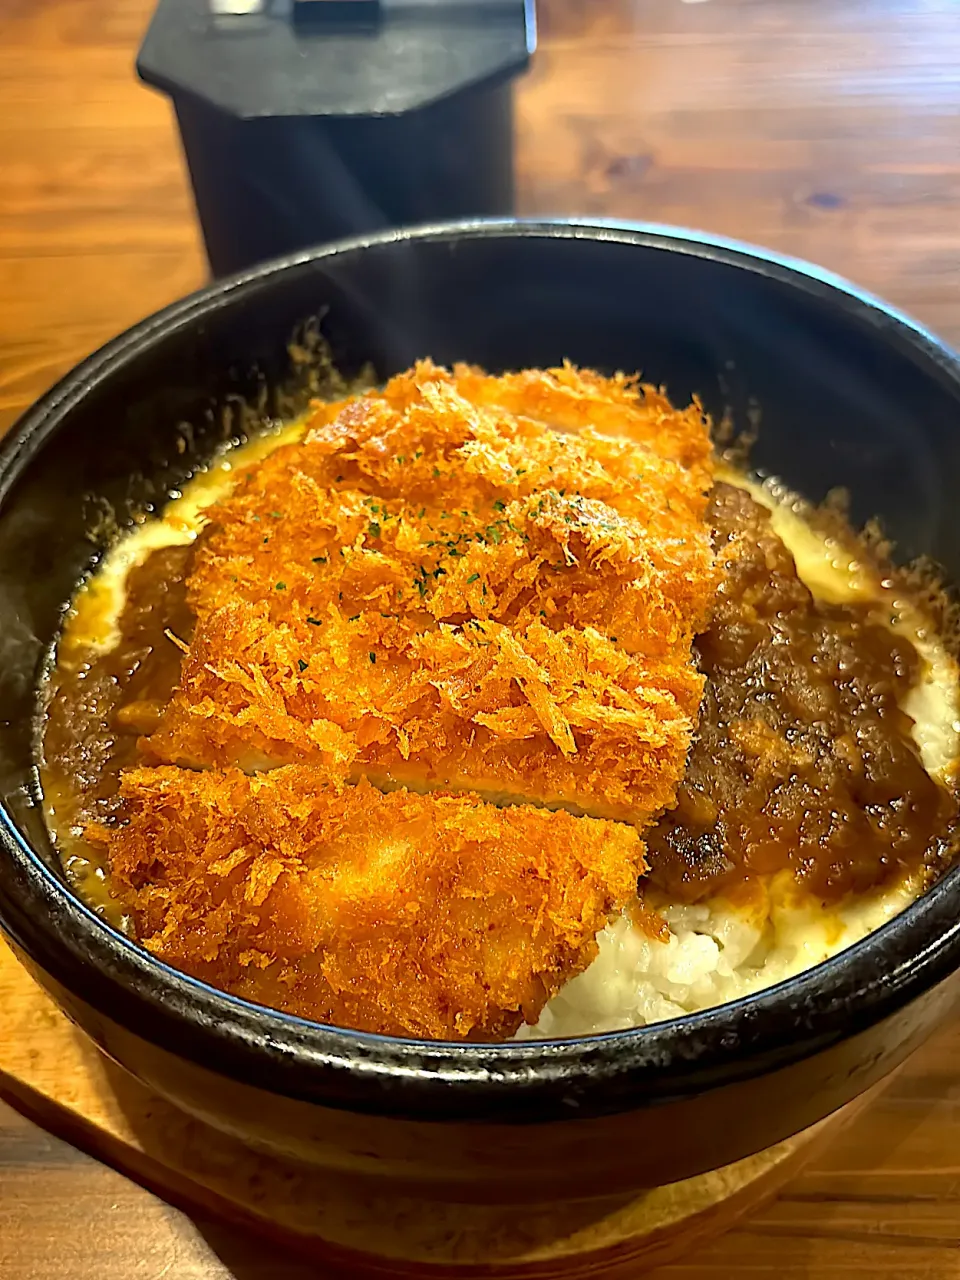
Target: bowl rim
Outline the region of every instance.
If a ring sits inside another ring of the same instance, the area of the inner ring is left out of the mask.
[[[891,920],[845,951],[783,982],[721,1006],[650,1026],[561,1041],[529,1041],[494,1044],[419,1041],[325,1026],[249,1003],[172,969],[107,925],[60,881],[19,831],[7,806],[0,801],[0,931],[62,990],[148,1042],[198,1064],[283,1097],[377,1115],[436,1121],[457,1119],[529,1123],[612,1114],[745,1080],[803,1060],[885,1019],[946,978],[960,963],[960,864]],[[0,507],[22,471],[90,392],[148,346],[244,295],[328,260],[410,242],[529,238],[607,241],[711,260],[767,277],[824,300],[902,350],[960,399],[960,358],[911,318],[832,273],[802,261],[721,237],[661,224],[569,219],[468,219],[355,237],[277,258],[219,280],[153,314],[104,345],[62,378],[21,417],[0,442]]]

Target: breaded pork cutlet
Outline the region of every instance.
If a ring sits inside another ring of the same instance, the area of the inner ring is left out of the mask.
[[[533,1019],[571,973],[584,969],[597,952],[595,934],[631,894],[644,867],[641,842],[633,827],[526,806],[496,807],[471,796],[383,794],[366,783],[340,789],[317,768],[291,766],[252,776],[237,771],[193,772],[167,767],[129,770],[122,781],[123,830],[89,827],[88,836],[109,844],[114,890],[134,919],[139,939],[163,960],[245,998],[320,1021],[371,1031],[425,1038],[504,1038],[526,1018]]]
[[[717,579],[705,514],[712,469],[707,425],[697,405],[678,412],[655,390],[567,367],[492,378],[469,367],[446,371],[425,363],[347,404],[317,406],[301,443],[281,447],[240,480],[196,545],[188,592],[195,621],[177,688],[155,731],[140,743],[144,766],[123,774],[120,819],[87,834],[105,847],[115,883],[143,941],[161,958],[239,995],[324,1022],[426,1038],[504,1037],[537,1018],[547,999],[594,958],[596,931],[632,900],[644,866],[642,830],[676,798],[704,687],[692,656],[692,639],[706,622]]]
[[[187,766],[262,769],[288,763],[314,762],[335,777],[423,789],[451,787],[502,800],[525,800],[643,824],[674,799],[703,686],[691,658],[691,641],[706,619],[716,579],[704,513],[711,476],[707,428],[696,405],[680,413],[653,390],[567,368],[494,379],[467,368],[448,373],[425,363],[331,416],[324,406],[302,443],[277,450],[212,513],[212,526],[198,547],[189,591],[198,621],[179,689],[145,748],[146,760]]]

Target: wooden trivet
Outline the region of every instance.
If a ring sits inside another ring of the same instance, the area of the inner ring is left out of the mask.
[[[667,1261],[723,1231],[774,1194],[861,1103],[762,1153],[708,1174],[632,1197],[524,1207],[464,1206],[406,1198],[355,1198],[339,1181],[311,1168],[262,1155],[177,1110],[108,1060],[55,1007],[0,940],[0,1093],[34,1120],[183,1208],[204,1210],[251,1227],[326,1266],[325,1274],[550,1280],[554,1277],[626,1277]]]

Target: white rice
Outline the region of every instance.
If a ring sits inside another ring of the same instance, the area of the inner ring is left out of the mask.
[[[517,1039],[563,1038],[634,1028],[715,1006],[773,985],[819,963],[858,940],[897,914],[915,897],[920,885],[907,882],[829,913],[813,901],[797,904],[792,884],[771,886],[769,914],[763,917],[718,899],[706,903],[658,908],[670,931],[665,943],[650,937],[623,915],[598,935],[599,954],[586,971],[572,980],[548,1003],[536,1025],[521,1027]]]

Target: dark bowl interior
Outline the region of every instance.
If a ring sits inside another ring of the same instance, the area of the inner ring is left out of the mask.
[[[726,1151],[752,1149],[824,1114],[882,1075],[944,1014],[945,1002],[931,995],[960,962],[960,884],[956,871],[889,926],[820,968],[749,1000],[653,1028],[549,1045],[460,1046],[407,1042],[320,1027],[244,1004],[170,971],[109,930],[65,889],[34,796],[34,736],[38,675],[75,584],[100,551],[96,532],[107,505],[122,523],[160,499],[242,419],[235,407],[290,381],[287,340],[304,318],[319,315],[337,367],[350,374],[369,361],[385,376],[428,354],[440,363],[467,359],[497,370],[571,360],[606,371],[638,369],[683,402],[696,392],[715,417],[729,416],[737,430],[760,426],[753,462],[816,501],[837,485],[850,489],[854,521],[879,516],[901,559],[930,554],[960,582],[960,533],[953,496],[960,485],[960,378],[957,361],[933,339],[874,301],[818,273],[738,247],[663,230],[508,223],[429,229],[324,249],[266,266],[211,287],[130,331],[87,361],[27,415],[0,447],[0,924],[42,979],[69,996],[87,1026],[106,1016],[135,1035],[221,1074],[292,1098],[376,1114],[531,1122],[669,1106],[816,1061],[831,1063],[817,1096]],[[855,1045],[854,1058],[829,1057]]]

